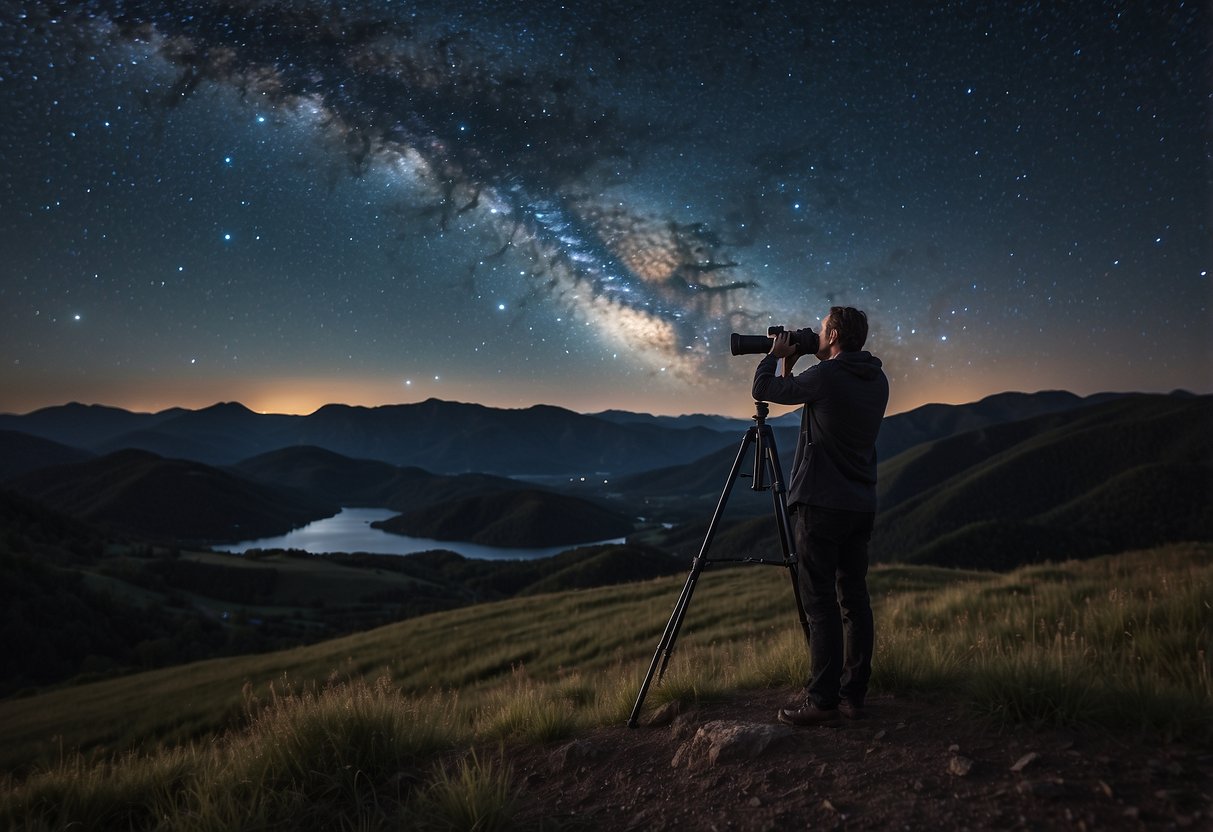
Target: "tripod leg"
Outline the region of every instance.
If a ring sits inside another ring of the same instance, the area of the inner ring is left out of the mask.
[[[678,629],[693,592],[694,588],[703,565],[697,557],[694,563],[677,602],[656,649],[627,723],[629,728],[635,728],[639,714],[651,683],[656,675],[658,682],[663,675],[671,654]]]
[[[796,604],[798,618],[807,643],[811,642],[810,629],[798,579],[798,560],[794,548],[794,540],[788,515],[783,477],[772,433],[765,441],[766,463],[770,465],[772,473],[771,490],[782,550],[788,567]]]
[[[658,681],[663,676],[671,656],[680,629],[700,574],[707,561],[707,553],[748,449],[757,437],[758,427],[750,427],[744,437],[710,522],[702,545],[694,561],[689,575],[657,647],[627,723],[629,728],[635,728],[641,708],[655,674]]]

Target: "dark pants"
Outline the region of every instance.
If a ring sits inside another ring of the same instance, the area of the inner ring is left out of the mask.
[[[807,690],[809,700],[822,709],[835,708],[842,698],[860,707],[864,703],[870,678],[874,638],[874,625],[866,579],[868,567],[868,546],[874,522],[874,513],[798,505],[793,512],[793,531],[798,561],[798,581],[811,632],[810,644],[811,676]]]

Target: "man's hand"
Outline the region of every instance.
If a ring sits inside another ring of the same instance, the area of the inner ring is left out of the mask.
[[[790,376],[792,368],[798,357],[797,348],[791,341],[791,334],[786,331],[775,336],[770,354],[778,358],[784,359],[783,372],[784,377]]]

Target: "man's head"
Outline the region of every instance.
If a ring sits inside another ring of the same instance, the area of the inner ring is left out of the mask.
[[[819,337],[819,350],[816,356],[819,360],[827,360],[842,352],[851,352],[861,350],[865,344],[868,332],[867,316],[863,311],[850,307],[832,306],[827,315],[822,321]]]

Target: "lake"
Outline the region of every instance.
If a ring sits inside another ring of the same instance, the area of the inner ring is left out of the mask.
[[[551,556],[579,545],[596,545],[590,543],[531,549],[494,547],[465,542],[436,540],[391,534],[371,527],[370,523],[390,518],[398,513],[387,509],[365,508],[345,508],[335,516],[316,521],[281,536],[213,546],[215,550],[241,554],[250,549],[294,549],[316,554],[343,552],[360,552],[403,555],[438,549],[454,551],[468,558],[496,560],[503,559],[533,559]],[[597,543],[624,543],[623,537]]]

